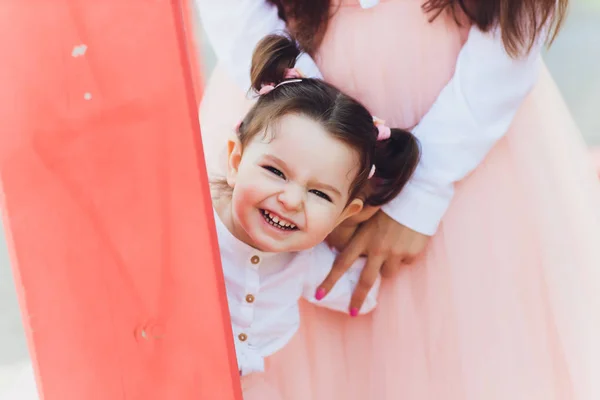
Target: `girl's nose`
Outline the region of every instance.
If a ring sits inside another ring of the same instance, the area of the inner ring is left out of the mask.
[[[280,202],[286,210],[295,211],[301,208],[302,206],[304,195],[304,190],[299,185],[286,185],[285,189],[279,194],[278,198]]]

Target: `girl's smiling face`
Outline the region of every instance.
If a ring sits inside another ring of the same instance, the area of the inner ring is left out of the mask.
[[[298,251],[310,248],[323,241],[338,224],[360,211],[363,201],[349,198],[353,182],[359,171],[359,160],[356,151],[326,131],[322,125],[305,115],[286,114],[272,124],[269,132],[255,135],[243,149],[239,141],[231,140],[229,144],[229,153],[227,182],[233,190],[229,215],[225,220],[232,233],[241,240],[260,250],[269,252]]]

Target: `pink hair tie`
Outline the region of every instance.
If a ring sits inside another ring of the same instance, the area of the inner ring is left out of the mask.
[[[263,95],[267,94],[278,87],[286,84],[293,83],[301,82],[303,80],[300,78],[298,79],[291,79],[283,81],[278,84],[274,86],[273,84],[264,84],[259,92],[259,95]]]
[[[391,136],[391,129],[387,126],[383,125],[379,125],[378,127],[377,125],[378,132],[377,141],[388,140]]]
[[[282,81],[284,82],[279,82],[277,85],[273,83],[263,83],[258,93],[259,95],[263,96],[271,91],[276,88],[287,83],[301,82],[303,77],[299,69],[295,68],[286,68],[284,75],[283,74],[283,79],[291,79]]]
[[[303,78],[303,76],[300,71],[296,68],[289,68],[285,70],[284,79],[298,79]]]
[[[284,73],[284,80],[278,84],[272,83],[266,83],[262,85],[258,95],[265,95],[267,94],[276,88],[284,84],[300,82],[302,81],[303,76],[299,69],[295,68],[287,68]]]
[[[380,119],[376,117],[373,117],[373,122],[377,128],[377,141],[389,139],[392,135],[392,131],[389,126],[386,125],[384,120]]]
[[[264,95],[270,92],[275,89],[275,86],[272,84],[263,84],[259,92],[259,95]]]
[[[388,139],[391,137],[391,128],[385,125],[385,121],[380,119],[376,117],[372,117],[375,125],[378,130],[377,142],[378,141],[380,141]]]

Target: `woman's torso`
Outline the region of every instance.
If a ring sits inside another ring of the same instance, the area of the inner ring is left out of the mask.
[[[378,5],[368,9],[362,9],[358,0],[333,0],[333,13],[326,34],[315,58],[326,79],[365,104],[373,114],[386,120],[391,127],[412,128],[428,110],[442,89],[453,74],[458,54],[466,38],[467,28],[459,26],[450,13],[444,13],[430,23],[431,15],[423,13],[421,1],[409,0],[381,0]]]

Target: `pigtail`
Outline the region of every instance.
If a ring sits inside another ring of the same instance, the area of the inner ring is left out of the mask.
[[[251,78],[252,88],[258,92],[261,90],[262,86],[266,84],[275,85],[285,80],[287,70],[293,68],[300,53],[300,51],[295,41],[288,37],[280,35],[268,35],[260,41],[255,49],[252,59],[251,72]]]
[[[380,206],[394,199],[401,191],[413,174],[420,159],[421,152],[418,140],[414,135],[407,131],[393,128],[389,138],[377,142],[374,158],[375,167],[376,167],[370,192],[366,202],[372,206]]]

